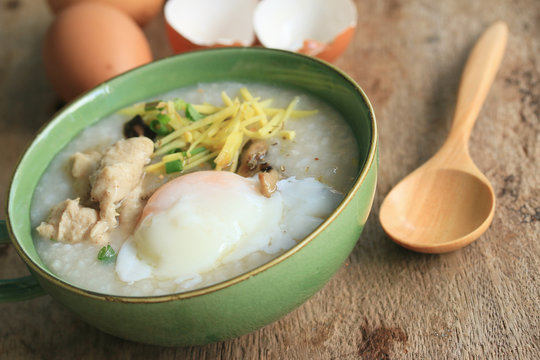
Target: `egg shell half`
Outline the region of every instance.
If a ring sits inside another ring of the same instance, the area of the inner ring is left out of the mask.
[[[317,57],[330,62],[334,61],[345,51],[353,37],[357,24],[357,10],[353,0],[263,0],[257,6],[254,13],[254,29],[258,40],[265,47],[293,51]]]
[[[236,46],[250,46],[254,44],[255,38],[252,19],[254,10],[259,0],[196,0],[168,0],[164,8],[164,14],[167,34],[171,47],[175,53],[180,53],[205,48]]]

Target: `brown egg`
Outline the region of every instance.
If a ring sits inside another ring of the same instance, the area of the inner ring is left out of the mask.
[[[128,16],[112,6],[96,2],[81,2],[67,8],[60,13],[48,30],[45,38],[44,49],[44,63],[48,77],[61,98],[68,101],[108,79],[138,66],[152,61],[152,56],[149,44],[144,34],[137,24]]]
[[[134,19],[138,24],[142,26],[148,23],[152,19],[161,11],[164,0],[46,0],[54,13],[57,13],[68,6],[84,1],[91,1],[105,3],[113,6],[124,12]]]

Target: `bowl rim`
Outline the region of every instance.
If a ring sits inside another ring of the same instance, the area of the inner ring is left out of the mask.
[[[26,146],[11,175],[5,209],[7,229],[16,251],[28,267],[40,277],[69,292],[89,298],[111,302],[140,304],[145,303],[160,303],[178,300],[185,300],[213,293],[244,281],[267,270],[291,257],[309,244],[336,219],[352,200],[364,182],[376,160],[378,141],[378,135],[374,110],[372,105],[364,91],[350,76],[333,64],[315,57],[280,49],[235,47],[203,49],[175,55],[146,64],[118,75],[85,92],[56,112],[43,124]],[[78,108],[85,99],[107,88],[109,82],[132,75],[143,69],[151,67],[156,67],[165,62],[173,61],[177,58],[192,56],[205,52],[227,51],[238,50],[250,52],[259,52],[283,53],[287,56],[300,57],[307,61],[314,62],[329,68],[351,85],[358,92],[366,107],[370,118],[372,134],[366,160],[355,181],[344,198],[338,206],[317,228],[302,240],[285,252],[265,263],[253,269],[229,279],[211,285],[196,289],[182,292],[161,295],[139,296],[113,295],[90,290],[79,287],[48,273],[27,254],[15,236],[9,211],[14,178],[18,171],[20,164],[25,158],[35,141],[60,114]]]

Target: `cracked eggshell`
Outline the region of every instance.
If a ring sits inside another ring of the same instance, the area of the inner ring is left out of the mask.
[[[56,14],[65,8],[72,5],[85,1],[99,2],[111,5],[124,12],[136,21],[140,26],[144,26],[149,22],[161,11],[164,1],[165,0],[88,0],[47,0],[47,2],[52,11]]]
[[[336,60],[346,49],[353,37],[357,24],[357,12],[355,4],[350,0],[262,0],[254,11],[254,27],[256,35],[261,44],[266,47],[293,51],[317,57],[330,62]]]
[[[175,54],[203,48],[234,46],[250,46],[254,44],[255,38],[253,27],[253,12],[259,0],[200,0],[196,1],[190,0],[168,0],[164,8],[164,14],[167,34],[171,46]]]
[[[80,2],[61,11],[49,28],[45,37],[43,52],[43,60],[47,76],[58,94],[64,101],[70,101],[80,94],[121,73],[152,61],[152,56],[149,44],[144,34],[138,25],[126,14],[109,5],[97,2]]]

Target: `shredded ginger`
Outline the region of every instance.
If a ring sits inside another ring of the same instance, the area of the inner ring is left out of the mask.
[[[180,161],[179,165],[174,167],[181,173],[194,168],[204,163],[213,161],[216,170],[225,170],[236,172],[241,152],[245,144],[252,139],[269,139],[280,135],[283,139],[294,140],[295,132],[291,130],[283,130],[284,123],[291,118],[297,118],[315,114],[318,110],[294,110],[299,101],[299,97],[294,97],[286,108],[270,108],[272,99],[261,100],[252,96],[246,87],[239,91],[241,99],[237,97],[232,99],[224,92],[220,93],[224,106],[217,106],[209,104],[186,104],[183,100],[156,101],[144,104],[138,104],[122,110],[121,113],[132,115],[141,115],[144,121],[152,127],[152,122],[167,119],[161,124],[171,131],[157,139],[152,157],[156,160],[144,168],[146,172],[165,173],[167,168],[166,164],[173,161]]]

